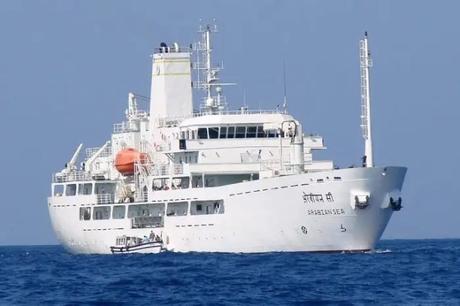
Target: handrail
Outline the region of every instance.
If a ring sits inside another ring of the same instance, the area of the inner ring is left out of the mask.
[[[114,203],[114,195],[109,193],[105,193],[101,194],[96,194],[97,200],[97,204],[110,204]]]
[[[225,110],[214,112],[210,112],[202,111],[193,113],[191,116],[182,116],[158,118],[155,119],[159,127],[162,127],[172,125],[176,125],[182,121],[189,118],[201,117],[211,115],[234,115],[257,114],[286,114],[286,112],[278,109],[265,110],[261,109],[257,109],[253,110],[243,108],[238,110]]]
[[[86,148],[86,160],[90,159],[101,147],[94,147],[92,148]],[[106,157],[111,156],[112,152],[112,148],[110,144],[100,153],[101,154],[97,157]]]
[[[74,170],[74,171],[67,173],[61,173],[61,172],[53,174],[52,178],[52,182],[55,183],[62,183],[74,181],[85,181],[92,180],[91,174],[88,172],[81,170]]]

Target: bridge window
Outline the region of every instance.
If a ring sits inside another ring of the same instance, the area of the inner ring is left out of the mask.
[[[236,133],[235,138],[245,138],[245,134],[246,128],[245,126],[240,126],[236,127]]]
[[[214,139],[218,138],[219,134],[219,127],[210,127],[209,130],[209,137],[210,139]]]
[[[65,195],[68,196],[75,196],[76,194],[76,184],[67,184],[66,187]]]
[[[265,136],[264,129],[263,131],[263,126],[257,126],[257,137],[260,138],[264,138]]]
[[[110,206],[97,206],[99,207],[94,207],[93,212],[93,220],[105,220],[110,218]]]
[[[54,185],[53,195],[56,196],[62,196],[64,191],[64,185]]]
[[[215,200],[213,201],[192,201],[191,204],[190,211],[191,215],[197,215],[216,214],[223,214],[224,212],[224,207],[223,200]]]
[[[78,194],[81,195],[91,195],[92,193],[92,188],[93,184],[91,183],[86,183],[82,184],[79,184],[78,187]]]
[[[123,219],[125,218],[126,210],[126,206],[122,205],[117,205],[113,207],[112,218],[115,219]]]
[[[276,130],[268,130],[267,132],[266,130],[267,136],[267,137],[272,138],[274,138],[278,136],[277,134],[278,134]]]
[[[91,216],[91,208],[89,207],[81,207],[80,210],[80,220],[90,220]]]
[[[171,202],[173,203],[168,203],[167,214],[167,216],[185,216],[187,215],[188,207],[188,203],[186,202]]]
[[[208,137],[207,132],[207,128],[199,128],[198,131],[198,139],[207,139]]]
[[[247,126],[246,138],[254,138],[256,137],[256,133],[257,127],[255,126],[249,126],[248,128]]]
[[[228,127],[228,131],[227,138],[234,138],[235,131],[235,127]]]
[[[227,138],[227,127],[221,127],[220,130],[220,138],[225,139],[223,138]]]

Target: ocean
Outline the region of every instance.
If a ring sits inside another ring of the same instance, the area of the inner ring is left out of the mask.
[[[334,305],[364,305],[373,304],[396,305],[460,305],[460,239],[450,240],[382,240],[375,251],[363,253],[271,253],[256,254],[164,253],[154,255],[129,254],[125,255],[72,255],[59,246],[28,246],[0,247],[0,305],[161,305],[165,304],[188,305]]]

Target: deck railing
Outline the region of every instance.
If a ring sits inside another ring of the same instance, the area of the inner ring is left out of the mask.
[[[114,203],[114,195],[109,193],[104,193],[102,194],[97,194],[97,204],[110,204]]]
[[[263,110],[262,109],[252,110],[243,108],[236,110],[224,110],[215,112],[211,112],[203,111],[193,113],[191,116],[183,117],[170,117],[160,118],[156,119],[156,122],[159,127],[170,126],[174,126],[178,124],[185,119],[193,117],[199,117],[211,115],[233,115],[256,114],[284,114],[285,112],[279,109]]]
[[[75,170],[68,173],[57,173],[53,174],[52,178],[52,182],[55,183],[62,183],[74,181],[85,181],[92,180],[90,173],[80,170]]]
[[[163,217],[159,216],[141,216],[137,217],[133,217],[132,220],[132,228],[146,228],[163,227]]]

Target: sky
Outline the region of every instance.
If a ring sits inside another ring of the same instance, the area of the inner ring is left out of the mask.
[[[460,173],[459,158],[460,90],[460,34],[460,1],[283,1],[273,0],[251,1],[242,0],[224,1],[16,1],[2,0],[0,4],[0,112],[2,174],[0,178],[0,245],[53,244],[57,242],[51,227],[47,209],[51,175],[63,167],[79,143],[89,147],[100,146],[110,137],[113,123],[123,121],[129,91],[149,97],[152,52],[162,41],[188,44],[198,40],[198,25],[215,19],[219,29],[214,41],[216,62],[224,61],[223,81],[239,84],[226,89],[227,100],[232,108],[241,107],[244,94],[250,108],[272,109],[283,101],[283,61],[286,68],[288,111],[302,122],[305,133],[315,133],[324,136],[328,150],[317,155],[320,159],[333,159],[338,166],[358,165],[363,154],[363,142],[361,134],[358,42],[367,30],[374,64],[371,73],[371,89],[375,164],[380,165],[399,165],[408,167],[403,193],[403,210],[394,214],[383,236],[387,239],[424,238],[460,238],[460,206],[456,173]]]

